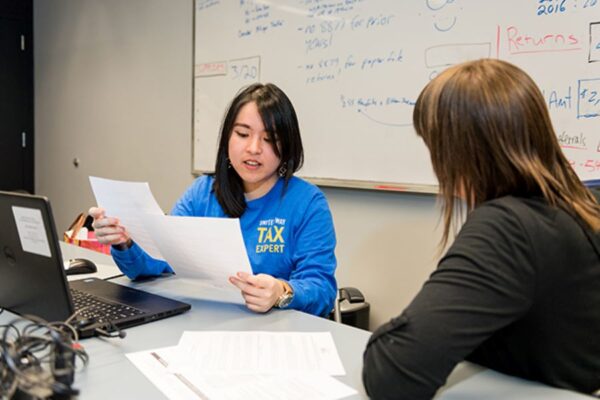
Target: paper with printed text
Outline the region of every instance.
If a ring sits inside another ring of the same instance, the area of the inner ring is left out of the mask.
[[[190,368],[203,373],[252,373],[263,374],[286,373],[294,374],[303,373],[320,373],[328,375],[346,375],[330,332],[275,332],[253,331],[187,331],[182,334],[178,347],[180,351],[174,354],[171,368],[176,371],[185,371]]]
[[[281,400],[338,400],[356,394],[355,390],[332,377],[323,373],[293,373],[261,374],[250,372],[241,374],[232,372],[206,373],[199,369],[189,368],[183,372],[173,371],[172,364],[178,353],[184,350],[179,346],[174,346],[126,354],[127,358],[170,400],[235,400],[239,399],[254,400],[276,399]],[[277,333],[272,334],[284,334],[287,332]]]
[[[133,240],[152,256],[166,261],[173,269],[180,279],[218,289],[237,293],[232,301],[244,303],[239,290],[228,281],[229,276],[233,276],[238,272],[252,273],[241,230],[239,219],[223,218],[165,216],[151,192],[148,183],[119,181],[89,177],[98,205],[104,208],[107,216],[117,217],[128,231]]]

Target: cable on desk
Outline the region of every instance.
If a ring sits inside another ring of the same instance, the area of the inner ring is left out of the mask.
[[[36,316],[26,316],[17,318],[5,325],[0,325],[0,399],[10,399],[17,393],[34,398],[44,399],[49,397],[67,399],[77,395],[79,391],[71,387],[78,362],[84,367],[88,364],[89,357],[85,350],[78,342],[78,334],[75,328],[67,322],[72,318],[64,322],[48,322]]]
[[[104,322],[100,322],[94,317],[88,318],[84,317],[83,319],[78,319],[76,322],[78,329],[87,330],[93,332],[98,336],[109,338],[125,338],[127,333],[119,328],[110,318],[104,318]],[[66,323],[72,326],[71,321],[75,321],[76,317],[82,314],[86,311],[92,308],[92,306],[86,306],[76,310],[65,322]]]

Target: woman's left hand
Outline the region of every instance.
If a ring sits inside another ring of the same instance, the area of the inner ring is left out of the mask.
[[[250,310],[263,313],[268,311],[272,308],[279,298],[284,292],[284,288],[282,282],[270,275],[264,274],[253,275],[245,272],[239,272],[234,276],[229,277],[229,281],[235,286],[240,289],[247,306]]]

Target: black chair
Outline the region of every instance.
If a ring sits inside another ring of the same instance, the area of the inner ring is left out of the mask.
[[[344,287],[339,289],[334,304],[334,309],[329,317],[334,321],[362,329],[369,330],[369,324],[370,304],[364,300],[365,298],[360,290],[354,287]]]
[[[596,198],[600,200],[600,187],[588,187],[588,188]]]
[[[591,180],[583,181],[584,185],[588,188],[598,201],[600,201],[600,179],[593,179],[595,180]]]

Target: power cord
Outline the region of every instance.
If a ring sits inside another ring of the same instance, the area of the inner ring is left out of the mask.
[[[92,306],[85,306],[75,311],[65,322],[66,323],[77,328],[83,337],[93,336],[95,332],[97,336],[109,338],[120,338],[122,339],[126,337],[127,333],[119,328],[111,319],[104,317],[103,322],[98,321],[93,317],[85,317],[77,319],[75,318],[81,315],[85,315],[86,311],[92,308]]]
[[[120,338],[122,339],[126,337],[127,333],[119,328],[112,320],[108,319],[107,318],[107,323],[103,327],[99,327],[95,328],[95,332],[99,335],[103,337],[112,338]]]
[[[89,357],[84,348],[80,345],[77,330],[68,322],[71,318],[64,322],[48,322],[36,316],[26,316],[16,319],[5,325],[0,325],[0,399],[10,399],[18,392],[33,398],[56,398],[67,399],[77,395],[79,391],[71,387],[78,364],[83,368],[87,365]]]

